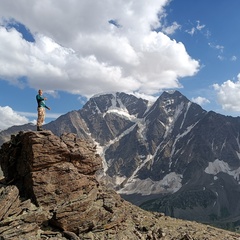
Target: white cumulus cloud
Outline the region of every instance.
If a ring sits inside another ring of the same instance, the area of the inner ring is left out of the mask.
[[[0,105],[0,131],[8,128],[14,125],[20,125],[28,123],[30,121],[27,118],[20,115],[14,111],[8,106],[1,107]]]
[[[213,86],[217,93],[218,101],[221,105],[224,110],[229,111],[239,112],[240,110],[240,73],[238,76],[238,80],[236,81],[228,80],[221,84],[214,84]]]
[[[199,97],[193,98],[192,97],[192,101],[202,106],[206,104],[210,103],[210,102],[207,98],[198,96]]]
[[[28,3],[24,0],[18,0],[18,5],[13,1],[3,0],[0,4],[0,15],[2,20],[0,26],[0,77],[13,84],[21,86],[20,77],[26,77],[25,84],[34,89],[42,88],[52,92],[60,90],[88,97],[101,92],[117,91],[132,92],[148,95],[154,95],[165,89],[181,87],[180,78],[194,75],[199,69],[199,62],[189,56],[183,44],[172,39],[162,32],[157,32],[152,29],[161,29],[162,25],[161,20],[165,15],[164,8],[171,0],[157,0],[150,3],[143,0],[133,1],[120,0],[116,1],[100,0],[102,1],[85,0],[53,1],[55,0],[44,1],[32,0]],[[20,33],[15,28],[10,29],[6,27],[9,22],[17,21],[25,25],[33,35],[35,42],[26,41]],[[166,30],[173,31],[180,26],[175,23]],[[198,24],[201,28],[205,26]]]

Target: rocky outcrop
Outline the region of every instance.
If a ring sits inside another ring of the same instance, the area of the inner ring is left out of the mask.
[[[96,174],[102,167],[102,161],[92,144],[77,138],[75,134],[65,134],[60,137],[55,136],[51,131],[36,132],[28,131],[12,136],[10,141],[3,144],[0,153],[1,167],[5,177],[1,182],[0,195],[0,239],[4,240],[19,239],[50,239],[54,240],[69,239],[75,240],[80,239],[119,239],[123,240],[132,239],[204,239],[239,239],[240,235],[193,222],[189,222],[164,216],[163,214],[147,212],[123,200],[115,191],[108,189],[97,180]]]

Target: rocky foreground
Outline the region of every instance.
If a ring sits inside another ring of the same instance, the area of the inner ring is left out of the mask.
[[[19,133],[8,142],[3,144],[0,153],[0,161],[4,176],[1,182],[0,195],[0,240],[7,240],[14,239],[31,240],[44,239],[59,240],[63,239],[114,240],[162,239],[166,240],[175,239],[214,239],[223,240],[240,239],[240,234],[230,232],[194,222],[180,220],[167,217],[162,214],[147,212],[125,201],[115,192],[107,188],[97,180],[96,172],[102,168],[102,162],[91,143],[79,139],[73,134],[64,134],[59,138],[50,131],[37,132],[29,131]]]

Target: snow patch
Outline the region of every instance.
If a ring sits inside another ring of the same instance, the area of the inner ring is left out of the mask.
[[[89,99],[92,99],[107,95],[114,95],[112,96],[116,95],[116,92],[112,92],[108,91],[110,92],[107,91],[106,92],[102,92],[97,94],[95,94]]]
[[[174,172],[167,174],[162,180],[158,181],[154,181],[149,178],[142,180],[138,178],[133,179],[129,179],[125,186],[117,192],[120,194],[137,194],[146,195],[164,193],[173,193],[179,190],[182,186],[181,182],[182,180],[182,175],[178,174]]]
[[[147,162],[148,162],[152,159],[152,155],[147,155],[147,156],[143,162],[136,168],[132,175],[129,179],[129,180],[127,181],[132,182],[135,177],[135,176],[141,168],[143,168]]]
[[[122,102],[121,99],[116,96],[116,94],[112,94],[113,98],[111,100],[111,107],[109,107],[107,111],[103,114],[103,116],[104,118],[106,114],[113,114],[118,115],[127,119],[131,121],[136,122],[136,117],[135,115],[131,115],[125,106]]]
[[[99,144],[95,139],[94,141],[95,146],[96,144],[96,151],[100,156],[102,159],[102,161],[104,173],[106,172],[108,168],[107,163],[105,158],[105,154],[104,147]]]
[[[186,111],[185,111],[183,120],[181,124],[180,129],[182,129],[184,123],[189,109],[192,103],[190,102],[188,102]]]
[[[206,173],[209,174],[216,175],[221,172],[226,173],[232,176],[238,181],[239,181],[240,171],[240,167],[236,169],[231,169],[231,167],[225,162],[221,160],[217,159],[213,162],[209,162],[209,164],[207,168],[205,170]]]
[[[186,135],[190,132],[191,132],[191,131],[195,126],[198,122],[192,125],[187,127],[186,131],[185,131],[181,134],[179,134],[177,135],[175,140],[173,144],[170,158],[172,158],[173,155],[175,151],[176,144],[180,138],[184,137]]]
[[[130,115],[127,109],[125,108],[126,109],[120,108],[116,108],[112,107],[110,108],[109,108],[107,112],[103,114],[103,116],[104,118],[106,114],[112,113],[120,116],[135,122],[136,121],[136,117],[134,115]]]
[[[123,178],[123,176],[119,177],[121,176],[116,176],[115,179],[115,184],[118,185],[122,184],[126,179],[125,175]]]
[[[175,90],[167,90],[165,91],[169,94],[173,94],[177,91]]]
[[[143,120],[139,120],[138,123],[138,133],[140,137],[143,141],[147,141],[146,134],[146,124],[144,120],[142,119]]]
[[[240,159],[240,154],[237,150],[236,153],[239,159]]]
[[[96,112],[99,114],[101,114],[101,111],[98,106],[95,100],[92,101],[95,103],[95,110],[93,107],[92,113],[94,114]]]
[[[179,104],[176,108],[173,116],[169,116],[168,119],[168,126],[167,124],[166,129],[164,137],[165,138],[172,132],[174,125],[176,121],[181,114],[184,108],[184,104],[183,102]],[[170,104],[173,104],[174,102],[173,98],[172,100],[168,100],[164,103],[166,103],[164,107],[164,111],[168,114],[173,110],[170,108],[168,110],[167,106]]]

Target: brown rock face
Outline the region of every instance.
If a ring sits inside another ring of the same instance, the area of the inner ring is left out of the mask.
[[[95,150],[88,144],[76,138],[74,134],[67,134],[59,138],[54,135],[49,131],[39,133],[33,132],[20,133],[9,142],[3,145],[2,150],[1,165],[6,181],[14,183],[17,185],[20,191],[20,196],[32,199],[35,205],[52,208],[57,204],[62,204],[69,200],[74,201],[79,198],[79,195],[88,194],[98,184],[94,177],[94,173],[101,168],[101,158],[95,154]]]
[[[123,200],[120,196],[113,191],[107,189],[97,181],[95,173],[102,168],[102,162],[91,143],[76,138],[75,134],[64,134],[60,138],[54,135],[50,131],[36,132],[29,131],[20,133],[12,137],[10,141],[2,145],[0,152],[1,167],[5,176],[0,189],[0,239],[56,239],[115,239],[123,240],[132,239],[201,239],[209,234],[208,239],[239,239],[240,235],[216,229],[203,225],[174,219],[158,214],[144,211]]]

